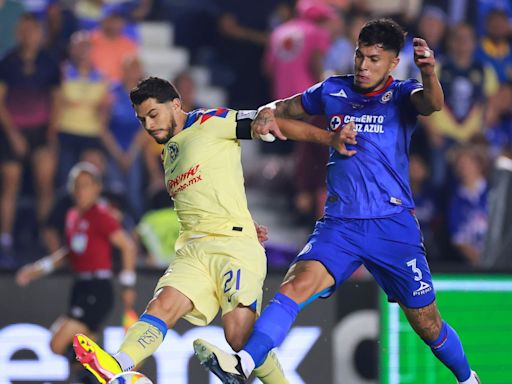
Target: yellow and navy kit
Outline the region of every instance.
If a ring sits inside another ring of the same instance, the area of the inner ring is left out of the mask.
[[[189,113],[184,128],[164,145],[163,154],[166,187],[173,200],[181,226],[181,232],[176,245],[177,250],[190,239],[204,235],[221,235],[257,238],[252,218],[248,210],[245,192],[239,139],[251,139],[250,124],[257,111],[236,111],[224,108],[210,110],[200,109]]]

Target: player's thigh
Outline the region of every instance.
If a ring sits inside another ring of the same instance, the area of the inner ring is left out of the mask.
[[[421,233],[415,218],[408,210],[389,218],[368,221],[367,244],[367,253],[364,258],[364,264],[387,294],[389,301],[400,302],[405,308],[420,308],[427,307],[435,300],[435,296],[430,269],[426,257],[425,249],[422,242]]]
[[[353,221],[342,222],[328,219],[322,219],[317,222],[314,230],[303,249],[294,260],[285,278],[281,291],[299,303],[310,299],[312,295],[328,290],[323,296],[328,296],[354,272],[362,263],[360,256],[360,245],[364,239],[358,240]]]
[[[90,334],[91,332],[87,325],[78,320],[63,316],[58,319],[51,327],[52,333],[52,337],[50,342],[50,346],[52,351],[57,354],[63,355],[67,352],[68,347],[72,342],[73,336],[78,333],[86,334]]]
[[[249,336],[257,317],[256,312],[251,308],[243,306],[238,306],[238,307],[224,315],[222,318],[223,327],[226,340],[233,350],[238,351],[243,347]]]
[[[192,309],[182,317],[194,325],[208,325],[215,317],[219,308],[219,301],[217,295],[217,287],[210,274],[208,266],[205,262],[208,256],[204,252],[203,241],[191,241],[185,246],[177,251],[175,258],[165,273],[159,280],[155,289],[155,295],[164,287],[171,287],[176,290],[189,299],[192,304]]]
[[[216,237],[213,241],[208,242],[207,246],[208,262],[210,275],[215,282],[217,295],[223,316],[240,306],[249,308],[256,313],[260,312],[262,299],[263,285],[266,274],[266,258],[264,249],[256,239],[241,237]]]

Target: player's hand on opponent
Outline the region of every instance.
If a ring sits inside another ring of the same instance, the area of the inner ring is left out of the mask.
[[[252,131],[261,139],[265,141],[273,141],[276,137],[282,140],[288,140],[282,133],[276,121],[274,114],[275,107],[271,104],[269,105],[260,107],[255,118],[251,124]]]
[[[356,135],[357,137],[357,131],[354,122],[349,122],[340,129],[336,131],[331,133],[331,141],[330,145],[335,149],[341,154],[350,157],[358,152],[355,150],[349,150],[346,148],[346,144],[350,144],[354,145],[357,144]]]
[[[433,50],[431,50],[425,40],[420,38],[414,38],[413,41],[414,57],[414,61],[416,65],[420,70],[422,74],[429,75],[435,73],[435,59]]]
[[[264,242],[268,240],[268,228],[255,222],[254,223],[257,234],[258,240],[262,245]]]

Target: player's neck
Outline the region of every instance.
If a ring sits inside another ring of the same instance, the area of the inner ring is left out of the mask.
[[[181,109],[176,113],[175,120],[175,125],[173,129],[173,136],[174,136],[181,132],[183,129],[185,125],[186,121],[188,117],[188,114]]]
[[[371,88],[363,88],[359,87],[355,84],[353,84],[354,89],[359,93],[366,96],[370,96],[376,93],[378,93],[388,87],[389,85],[393,80],[392,76],[388,74],[388,76],[375,86]]]

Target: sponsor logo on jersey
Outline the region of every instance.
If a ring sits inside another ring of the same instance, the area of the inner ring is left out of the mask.
[[[367,115],[357,116],[345,115],[343,118],[343,124],[346,124],[350,122],[354,122],[357,132],[362,133],[377,133],[381,134],[384,133],[383,125],[384,121],[384,115]]]
[[[200,165],[198,164],[193,166],[186,171],[180,174],[176,177],[168,180],[167,183],[167,188],[172,197],[178,193],[186,189],[190,186],[199,182],[203,180],[200,171]]]
[[[177,143],[175,142],[170,142],[167,147],[170,162],[173,163],[177,158],[179,154],[179,147]]]
[[[342,89],[341,88],[338,92],[334,93],[330,93],[329,95],[336,97],[348,98],[347,97],[347,96],[344,90]]]
[[[388,90],[390,91],[385,92],[381,98],[380,101],[380,103],[384,104],[390,101],[393,95],[393,90]]]

